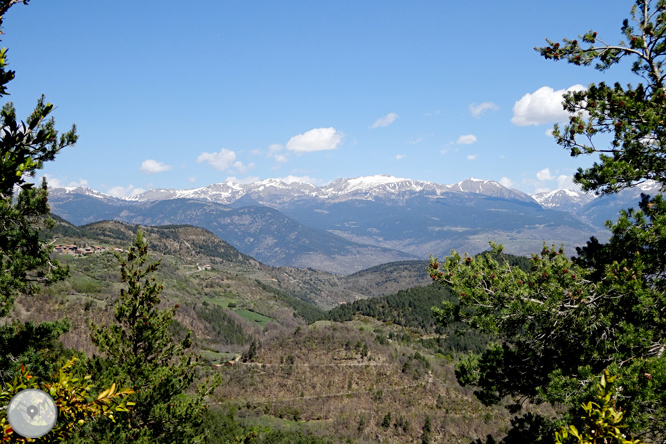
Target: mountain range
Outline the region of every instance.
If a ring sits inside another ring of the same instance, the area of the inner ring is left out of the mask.
[[[572,254],[593,235],[603,240],[609,236],[602,224],[606,219],[616,219],[619,209],[636,206],[641,192],[656,194],[659,190],[657,183],[647,183],[611,196],[600,197],[569,190],[530,195],[504,186],[497,182],[470,178],[455,184],[447,185],[382,175],[347,179],[338,179],[324,186],[270,179],[248,184],[225,182],[187,190],[155,189],[123,199],[110,196],[85,187],[51,189],[50,196],[51,211],[77,226],[106,219],[146,225],[188,224],[206,228],[241,251],[268,265],[319,269],[340,274],[348,274],[387,262],[426,259],[429,255],[444,256],[454,249],[474,254],[487,249],[489,239],[504,244],[506,251],[515,254],[527,254],[539,251],[543,242],[561,244]]]

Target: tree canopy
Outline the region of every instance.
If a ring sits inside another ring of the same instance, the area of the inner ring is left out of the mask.
[[[624,59],[630,59],[632,63],[631,69],[640,79],[636,85],[607,84],[603,82],[590,85],[587,90],[565,93],[564,108],[571,114],[568,124],[561,128],[556,124],[553,134],[558,144],[569,150],[572,156],[599,153],[599,161],[587,169],[579,168],[574,178],[586,191],[594,191],[601,194],[612,193],[648,180],[654,180],[666,187],[666,95],[663,66],[666,55],[666,1],[636,0],[629,17],[623,21],[621,31],[625,39],[617,43],[608,42],[593,29],[575,39],[564,39],[562,43],[549,40],[547,46],[535,48],[545,59],[564,60],[575,65],[592,65],[600,71],[607,71]],[[613,136],[609,146],[599,146],[594,142],[605,134]]]
[[[206,409],[204,399],[219,383],[219,375],[204,383],[191,394],[187,394],[198,376],[197,371],[201,364],[201,357],[187,351],[192,344],[190,333],[180,342],[174,340],[168,330],[179,305],[164,309],[160,308],[162,286],[153,275],[160,265],[159,261],[151,262],[148,255],[148,243],[140,229],[133,244],[125,254],[117,254],[121,270],[121,278],[127,287],[122,289],[114,311],[116,323],[109,325],[92,325],[92,341],[104,355],[101,363],[105,369],[102,376],[132,388],[136,393],[132,399],[136,405],[114,425],[103,424],[96,430],[98,442],[112,442],[183,443],[200,442],[205,433],[201,427]]]
[[[23,121],[18,120],[14,106],[11,102],[4,105],[0,112],[0,318],[8,317],[17,294],[31,294],[41,284],[49,284],[67,277],[68,269],[50,258],[51,247],[40,237],[42,230],[53,225],[49,215],[47,184],[44,180],[38,188],[28,181],[45,162],[53,160],[61,150],[76,143],[77,137],[74,126],[60,136],[50,115],[55,107],[42,96],[31,114]],[[59,418],[54,427],[40,442],[58,442],[70,436],[81,426],[93,419],[102,416],[114,419],[114,412],[125,411],[132,403],[126,399],[134,391],[126,388],[117,388],[115,384],[97,394],[89,376],[81,374],[75,357],[65,360],[72,352],[63,353],[62,347],[57,341],[58,337],[70,328],[67,320],[39,323],[14,321],[0,326],[0,380],[2,387],[0,402],[4,406],[20,391],[31,388],[40,389],[50,394],[58,408]],[[7,95],[7,85],[16,74],[7,68],[7,48],[0,50],[0,97]],[[0,410],[0,428],[3,434],[2,441],[25,442],[29,440],[18,436],[8,422],[6,407]],[[28,4],[28,0],[0,0],[0,29],[8,8],[19,3]]]
[[[577,250],[578,256],[569,258],[561,248],[545,245],[540,254],[533,255],[528,271],[513,267],[501,257],[502,246],[492,244],[495,254],[472,257],[454,252],[442,262],[432,257],[428,273],[436,280],[450,287],[460,300],[435,309],[441,323],[460,322],[494,336],[496,340],[481,355],[470,355],[460,361],[456,373],[461,383],[477,386],[476,394],[485,404],[498,403],[506,397],[512,398],[511,408],[518,411],[525,401],[566,406],[567,412],[556,421],[548,421],[530,414],[515,422],[524,430],[531,429],[523,424],[528,418],[539,432],[539,442],[551,442],[564,421],[577,430],[585,430],[587,418],[604,411],[619,421],[628,427],[622,432],[648,442],[663,442],[666,438],[666,273],[666,204],[661,196],[642,196],[637,208],[623,211],[616,222],[606,222],[612,236],[604,245],[594,238]],[[666,56],[666,0],[636,0],[621,28],[625,40],[613,45],[592,29],[575,39],[565,39],[560,43],[549,40],[546,47],[534,48],[548,60],[564,60],[575,65],[591,65],[604,72],[625,58],[632,61],[631,69],[641,79],[634,85],[598,83],[565,95],[563,105],[570,115],[568,124],[554,129],[555,141],[573,155],[594,154],[599,156],[592,168],[580,168],[574,177],[584,190],[608,195],[652,179],[666,188],[666,94],[664,87],[663,61]],[[586,407],[587,416],[582,416],[581,405],[588,406],[599,396],[594,383],[606,370],[618,388],[608,395],[613,409],[607,403],[596,409]],[[503,443],[522,442],[519,433],[509,432]],[[576,434],[558,434],[563,443]],[[608,146],[598,144],[610,139]]]

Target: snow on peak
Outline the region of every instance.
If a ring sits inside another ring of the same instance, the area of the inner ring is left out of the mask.
[[[367,185],[371,186],[378,185],[400,182],[408,181],[410,179],[398,178],[390,175],[380,174],[381,175],[366,176],[349,179],[346,180],[351,186],[356,187],[361,187]]]
[[[561,195],[565,195],[574,198],[578,197],[583,193],[568,189],[559,189],[555,190],[544,192],[534,194],[532,197],[537,196],[540,198],[549,198],[555,196]]]
[[[447,185],[431,182],[397,177],[385,174],[350,178],[339,178],[325,185],[318,186],[312,183],[313,179],[307,176],[303,177],[270,178],[251,183],[239,183],[233,180],[185,190],[169,189],[155,189],[125,198],[126,200],[141,201],[153,201],[170,199],[185,198],[212,201],[228,205],[245,197],[267,206],[277,206],[295,199],[312,198],[320,200],[334,200],[388,198],[404,199],[419,193],[439,196],[448,192],[462,192],[532,201],[530,197],[518,191],[508,189],[495,181],[469,178],[452,185]],[[86,192],[79,188],[67,192],[91,194],[96,193],[92,190]]]
[[[450,186],[453,190],[454,189],[465,192],[479,193],[482,194],[491,190],[501,189],[505,188],[504,186],[495,181],[478,179],[471,177]]]
[[[50,186],[48,191],[58,193],[64,191],[65,194],[81,194],[99,197],[104,198],[113,197],[109,195],[98,191],[97,191],[85,186],[67,186],[63,187],[58,187],[50,188]]]
[[[557,190],[537,193],[531,196],[535,200],[544,208],[559,209],[570,211],[575,208],[581,207],[590,202],[595,198],[593,195],[580,191],[568,189],[559,189]]]
[[[415,191],[421,191],[428,182],[424,182],[387,175],[373,175],[347,179],[337,179],[325,186],[320,188],[323,197],[327,197],[362,194],[371,195],[377,194],[382,195],[387,193],[392,194],[408,190]]]
[[[654,180],[649,179],[637,185],[637,189],[638,188],[642,191],[652,192],[660,188],[660,183]]]

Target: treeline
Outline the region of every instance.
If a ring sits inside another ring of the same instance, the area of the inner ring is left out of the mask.
[[[408,328],[418,329],[426,333],[445,333],[433,314],[432,307],[440,307],[444,301],[457,303],[457,297],[446,287],[434,283],[427,286],[420,286],[405,290],[401,290],[394,294],[385,296],[361,300],[335,307],[327,313],[326,319],[338,322],[350,321],[357,315],[369,316],[381,321],[393,323]],[[505,261],[511,265],[529,271],[531,266],[529,258],[502,253],[501,257],[496,254],[490,254],[493,259]],[[491,253],[482,253],[477,256],[483,256]]]
[[[332,444],[334,441],[328,438],[306,434],[304,432],[296,430],[291,431],[283,430],[278,430],[267,427],[262,428],[256,427],[248,427],[236,419],[234,408],[227,411],[220,409],[211,409],[206,412],[204,419],[203,428],[206,432],[206,444],[223,444],[235,442],[262,444],[298,443],[307,444]],[[335,442],[340,442],[340,440],[335,440]]]
[[[275,296],[279,300],[283,302],[295,311],[295,315],[304,319],[308,324],[328,318],[326,312],[315,305],[315,302],[305,296],[306,301],[290,295],[286,292],[268,285],[257,279],[255,282],[261,289]]]
[[[214,343],[245,345],[252,341],[252,337],[247,335],[240,324],[229,315],[229,311],[217,305],[208,303],[204,300],[201,306],[196,308],[195,312],[199,319],[207,323],[213,334]]]
[[[418,329],[427,333],[434,333],[437,328],[436,321],[431,310],[432,306],[440,306],[443,300],[452,301],[454,297],[449,290],[441,286],[430,285],[403,290],[391,295],[355,301],[355,302],[341,305],[330,310],[327,314],[327,319],[332,321],[339,322],[351,321],[357,315],[372,317],[381,321],[393,323],[404,327]]]

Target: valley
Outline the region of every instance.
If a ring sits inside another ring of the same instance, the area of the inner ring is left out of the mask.
[[[509,418],[503,406],[484,407],[470,390],[459,386],[454,375],[454,365],[460,353],[480,349],[488,339],[476,336],[458,337],[453,330],[439,331],[429,308],[452,296],[446,290],[428,283],[423,260],[383,264],[345,277],[311,269],[267,266],[242,253],[205,229],[189,226],[143,227],[150,244],[151,257],[161,261],[157,277],[164,287],[161,307],[180,305],[169,332],[181,339],[187,330],[193,333],[195,351],[203,356],[208,369],[222,376],[222,385],[210,396],[209,443],[222,442],[254,429],[263,437],[300,437],[297,442],[328,442],[333,439],[362,443],[380,441],[394,443],[421,441],[425,428],[433,442],[468,442],[491,433],[500,437]],[[110,323],[121,284],[113,249],[126,249],[139,227],[112,220],[77,227],[59,218],[56,227],[47,234],[53,242],[81,246],[103,246],[107,250],[85,255],[53,254],[53,258],[69,265],[72,276],[35,294],[18,298],[8,322],[15,320],[39,322],[68,318],[72,328],[60,338],[63,345],[92,356],[98,352],[90,340],[89,322]]]
[[[446,289],[432,283],[426,272],[430,252],[443,258],[452,247],[474,255],[486,250],[490,239],[507,245],[507,261],[529,271],[529,260],[512,254],[538,251],[544,241],[571,249],[583,245],[591,235],[607,236],[587,214],[608,214],[637,195],[619,196],[614,202],[565,193],[531,197],[490,182],[470,180],[443,189],[384,176],[331,183],[327,197],[307,185],[285,187],[285,183],[271,182],[233,198],[224,195],[222,183],[196,192],[153,191],[124,201],[82,189],[54,190],[51,201],[57,224],[48,234],[51,243],[77,245],[84,254],[53,254],[71,268],[71,277],[33,296],[18,298],[12,319],[39,322],[67,317],[72,329],[61,337],[62,344],[91,356],[97,352],[90,339],[89,322],[113,323],[113,307],[121,285],[113,252],[128,247],[140,227],[145,231],[153,257],[162,261],[156,278],[164,285],[161,307],[179,306],[169,331],[177,340],[192,332],[194,350],[203,357],[207,371],[222,377],[222,384],[207,398],[211,408],[206,419],[209,443],[226,443],[249,433],[266,442],[290,440],[297,442],[467,442],[506,435],[512,417],[505,401],[490,407],[482,404],[471,389],[459,385],[454,368],[470,353],[482,353],[493,338],[469,330],[461,335],[458,324],[442,328],[430,309],[456,299]],[[551,406],[525,404],[521,414],[555,415]]]

